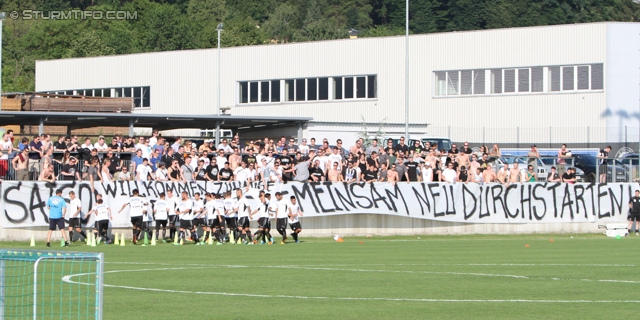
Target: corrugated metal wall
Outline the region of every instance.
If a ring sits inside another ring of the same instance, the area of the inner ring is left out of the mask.
[[[469,128],[471,135],[478,128],[491,127],[493,132],[485,138],[490,141],[516,142],[497,128],[527,128],[521,138],[527,140],[544,136],[549,131],[537,132],[536,128],[585,126],[606,127],[607,123],[601,116],[606,108],[606,95],[602,91],[564,94],[542,94],[459,97],[433,97],[433,71],[540,66],[571,64],[605,63],[607,50],[607,25],[614,25],[618,28],[638,28],[638,23],[594,23],[584,24],[418,35],[410,36],[410,122],[417,124],[429,123],[437,127],[451,126]],[[233,115],[310,116],[321,122],[360,122],[362,116],[370,123],[379,123],[383,118],[388,123],[404,123],[404,37],[350,39],[307,43],[228,48],[222,49],[222,107],[231,107]],[[216,111],[217,49],[208,49],[36,62],[36,87],[38,91],[129,86],[151,86],[151,109],[145,112],[212,114]],[[353,100],[317,103],[290,103],[236,106],[237,81],[257,80],[377,74],[377,100]],[[568,142],[582,140],[582,135],[569,132],[564,136]]]

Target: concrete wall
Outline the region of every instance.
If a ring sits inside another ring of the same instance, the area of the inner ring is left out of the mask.
[[[380,236],[403,235],[443,235],[466,234],[521,234],[544,233],[599,233],[604,231],[598,229],[598,223],[561,223],[503,224],[470,224],[410,218],[389,215],[369,214],[361,214],[357,215],[350,215],[301,218],[303,229],[302,236],[323,237],[330,237],[337,234],[342,236],[357,235],[362,236],[367,235]],[[24,228],[0,229],[0,240],[5,241],[28,241],[33,233],[37,241],[45,241],[47,232],[46,226],[36,228]],[[127,239],[131,239],[131,229],[118,229],[109,231],[123,233]],[[53,239],[60,240],[60,234],[58,230],[54,234]],[[271,232],[275,239],[279,236],[274,228]],[[254,221],[251,226],[253,230],[257,230],[257,226]],[[272,226],[275,227],[275,221],[272,221]]]

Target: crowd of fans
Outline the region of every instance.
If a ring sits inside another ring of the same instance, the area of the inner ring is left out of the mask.
[[[125,137],[116,135],[108,143],[102,135],[95,144],[87,137],[82,143],[77,136],[61,136],[53,143],[49,134],[35,135],[32,140],[23,137],[14,150],[13,143],[13,132],[8,131],[0,145],[2,155],[0,159],[9,159],[15,173],[16,180],[39,180],[52,182],[56,180],[99,181],[106,183],[119,180],[155,181],[231,181],[254,182],[319,181],[357,183],[385,182],[394,183],[406,181],[486,183],[493,182],[508,183],[537,181],[534,163],[529,164],[526,170],[520,170],[517,163],[494,169],[494,160],[501,155],[497,143],[491,149],[484,145],[474,151],[466,141],[459,149],[455,143],[450,150],[438,149],[437,145],[416,141],[409,147],[402,136],[396,145],[391,138],[381,143],[374,138],[366,148],[363,139],[358,139],[347,149],[340,138],[331,146],[326,138],[319,145],[313,137],[308,142],[305,137],[297,145],[294,138],[281,137],[278,141],[268,138],[241,143],[238,134],[230,139],[222,139],[220,144],[214,145],[213,140],[206,140],[199,147],[194,142],[177,137],[172,144],[154,130],[151,137]],[[558,172],[554,166],[546,179],[552,182],[575,182],[575,168],[564,168],[567,151],[564,144],[558,153]],[[121,160],[120,155],[123,151],[133,153],[130,161]],[[530,158],[539,157],[535,144],[529,153]],[[63,154],[61,158],[53,156],[54,152]],[[6,173],[7,166],[0,168]]]

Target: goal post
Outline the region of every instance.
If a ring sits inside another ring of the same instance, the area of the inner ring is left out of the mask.
[[[0,319],[102,319],[103,293],[103,273],[104,257],[102,253],[77,252],[62,252],[52,251],[0,249]]]

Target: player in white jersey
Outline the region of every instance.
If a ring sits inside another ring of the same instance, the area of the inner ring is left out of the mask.
[[[139,191],[135,188],[132,192],[133,196],[126,202],[118,212],[118,214],[122,212],[126,206],[130,206],[130,217],[132,225],[133,241],[133,245],[137,244],[138,237],[141,233],[143,220],[143,215],[147,210],[147,204],[146,200],[139,196]]]
[[[225,241],[226,236],[226,231],[225,224],[226,226],[225,209],[223,197],[221,194],[216,194],[214,202],[214,213],[213,220],[211,225],[212,231],[215,227],[215,231],[218,237],[218,241],[217,245],[222,245]]]
[[[233,232],[234,240],[234,244],[239,242],[238,233],[237,215],[238,207],[237,199],[231,199],[231,191],[226,191],[224,197],[225,221],[229,232]]]
[[[170,239],[173,240],[176,232],[176,226],[178,219],[178,215],[177,217],[176,212],[177,204],[181,201],[178,197],[173,195],[173,192],[170,188],[167,192],[167,198],[166,200],[169,208],[168,221],[169,226],[170,230]]]
[[[293,231],[291,234],[296,243],[299,243],[298,234],[302,231],[300,220],[299,222],[299,218],[305,214],[300,210],[299,204],[298,206],[295,196],[290,196],[290,203],[288,206],[288,216],[289,222],[288,220],[290,226]]]
[[[192,212],[193,219],[191,233],[192,237],[198,246],[205,244],[201,241],[199,236],[197,232],[199,227],[202,227],[204,231],[207,226],[205,216],[206,218],[206,212],[204,208],[204,203],[200,197],[200,193],[196,192],[194,195],[193,205]]]
[[[179,238],[183,240],[183,244],[186,240],[186,230],[192,229],[192,218],[193,220],[192,212],[193,202],[188,198],[188,194],[185,190],[181,194],[181,201],[178,205],[176,210],[180,217]]]
[[[211,228],[213,221],[213,217],[215,213],[214,196],[210,193],[205,193],[205,198],[204,209],[203,207],[205,225],[203,227],[204,233],[203,242],[207,242],[209,238],[213,236],[213,228]]]
[[[276,192],[277,205],[276,210],[276,228],[278,232],[282,235],[282,239],[281,244],[285,244],[287,239],[286,233],[288,218],[287,201],[285,200],[280,192]]]
[[[85,242],[87,237],[85,233],[82,229],[81,220],[82,215],[81,208],[81,201],[76,196],[74,191],[70,191],[69,194],[70,201],[68,205],[68,210],[66,211],[68,223],[69,241],[74,242],[73,237],[73,230],[75,229],[79,234]]]
[[[264,191],[260,191],[259,194],[260,205],[253,213],[258,212],[258,225],[259,225],[256,238],[256,241],[261,243],[259,244],[265,244],[268,240],[268,244],[272,244],[270,238],[270,234],[266,230],[266,226],[269,220],[269,203],[266,198],[266,195]],[[260,239],[263,237],[265,238],[260,242]]]
[[[156,221],[155,231],[156,233],[156,238],[161,240],[163,243],[166,242],[164,239],[166,235],[166,229],[169,211],[173,209],[169,207],[169,203],[165,199],[165,193],[159,193],[159,199],[154,204],[154,217]],[[159,237],[159,230],[162,225],[162,238]]]
[[[109,238],[107,233],[109,225],[109,221],[112,220],[112,216],[110,208],[106,205],[100,197],[96,201],[97,205],[90,211],[85,215],[85,219],[92,213],[96,214],[95,222],[95,226],[97,234],[101,236],[105,244],[109,244],[112,242]]]
[[[248,201],[246,197],[244,197],[242,189],[236,189],[236,195],[238,199],[238,217],[239,221],[238,226],[238,230],[241,234],[240,236],[244,244],[253,245],[254,243],[250,230],[250,220],[257,211],[252,212],[251,208]]]

